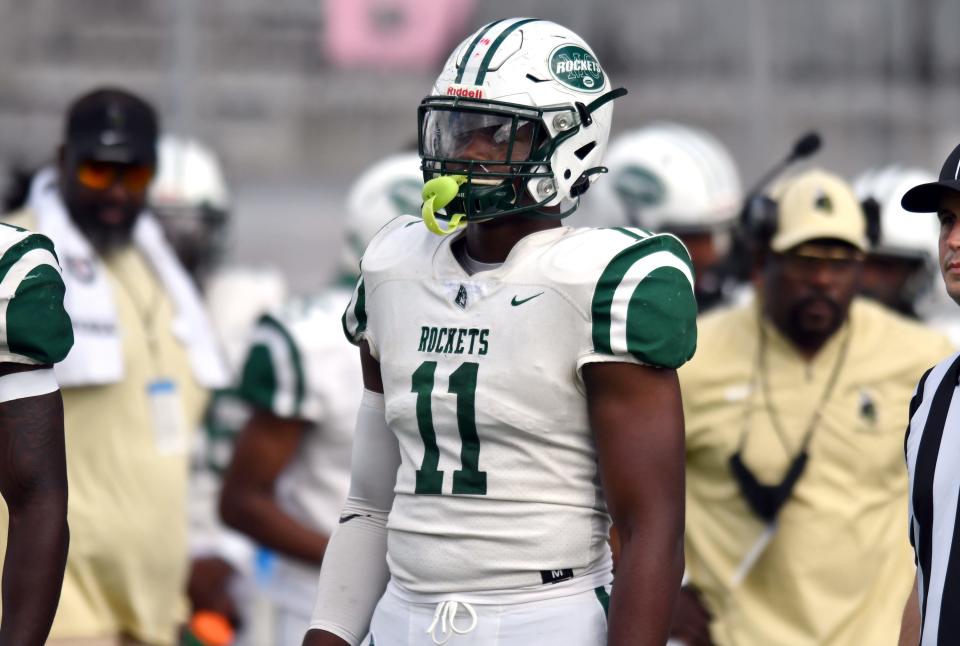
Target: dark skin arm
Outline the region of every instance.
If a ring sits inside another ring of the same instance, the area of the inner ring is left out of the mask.
[[[67,520],[67,482],[62,398],[59,390],[48,394],[0,403],[0,491],[9,510],[9,528],[2,582],[3,617],[0,626],[0,646],[40,646],[45,643],[58,604],[66,562],[69,539]],[[0,376],[38,367],[0,364]]]
[[[379,362],[371,356],[367,342],[362,342],[360,346],[361,364],[363,375],[364,388],[373,392],[383,393],[383,385]],[[305,636],[301,646],[349,646],[348,642],[331,633],[315,629],[310,629]]]
[[[281,418],[266,410],[256,410],[239,436],[232,459],[225,476],[220,498],[220,515],[227,525],[249,536],[261,544],[282,554],[316,565],[321,563],[329,537],[306,526],[283,510],[275,498],[275,486],[280,475],[297,451],[308,425],[304,420]]]
[[[707,610],[696,588],[687,585],[681,589],[675,608],[675,612],[670,636],[681,640],[687,646],[713,646],[709,628],[712,617]]]
[[[675,371],[615,362],[587,364],[583,370],[591,426],[596,440],[601,476],[606,502],[619,539],[620,551],[609,611],[608,645],[613,646],[662,646],[667,640],[683,570],[684,482],[684,430],[679,383]]]

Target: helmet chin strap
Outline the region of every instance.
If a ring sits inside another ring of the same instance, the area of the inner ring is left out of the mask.
[[[436,177],[426,182],[422,190],[422,196],[424,200],[421,211],[424,222],[429,231],[440,236],[445,236],[455,232],[464,225],[463,219],[465,214],[454,214],[449,219],[449,224],[446,229],[441,226],[435,215],[436,211],[443,208],[455,198],[461,185],[467,181],[467,177],[462,175]]]

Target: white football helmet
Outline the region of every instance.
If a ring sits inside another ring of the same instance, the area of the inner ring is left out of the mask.
[[[446,209],[446,214],[463,213],[468,221],[524,212],[536,212],[560,218],[574,211],[581,195],[604,169],[601,164],[607,143],[612,115],[612,101],[626,92],[611,89],[610,81],[587,43],[571,30],[552,22],[530,18],[510,18],[489,23],[465,39],[448,59],[430,95],[423,100],[419,109],[419,147],[425,181],[438,176],[465,176],[457,196]],[[497,149],[497,159],[473,153],[477,141]]]
[[[605,160],[611,177],[593,191],[584,204],[584,212],[580,224],[591,226],[635,226],[656,231],[668,231],[681,234],[713,231],[733,228],[743,197],[741,180],[732,156],[714,136],[704,130],[671,122],[655,122],[647,126],[622,134],[612,142]]]
[[[185,267],[196,276],[219,262],[226,249],[230,207],[228,192],[218,158],[211,150],[196,140],[163,134],[158,145],[157,172],[148,197],[150,209],[158,218],[168,238]]]
[[[385,158],[363,172],[354,182],[347,195],[347,216],[341,249],[339,272],[345,278],[355,278],[360,272],[360,260],[366,247],[380,229],[391,220],[401,215],[417,215],[420,211],[423,177],[420,168],[420,157],[415,153],[403,153]]]
[[[867,170],[854,181],[854,189],[867,211],[870,200],[879,215],[878,230],[874,236],[875,242],[867,261],[883,267],[896,263],[909,268],[910,274],[904,283],[872,284],[876,280],[865,274],[862,289],[867,294],[903,312],[927,318],[949,300],[939,277],[938,261],[939,227],[937,219],[905,211],[901,205],[902,196],[914,186],[937,180],[933,174],[923,169],[890,165]]]
[[[923,169],[891,165],[867,170],[854,181],[854,189],[861,202],[872,198],[879,207],[880,223],[878,240],[871,253],[931,263],[938,254],[939,227],[935,218],[917,218],[915,214],[905,211],[900,204],[905,191],[920,184],[937,181],[934,174]]]

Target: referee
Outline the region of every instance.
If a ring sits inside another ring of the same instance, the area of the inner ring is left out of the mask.
[[[910,405],[910,418],[905,445],[909,479],[910,538],[915,550],[917,569],[916,584],[904,610],[900,644],[931,646],[960,644],[960,508],[958,502],[960,487],[960,357],[958,352],[931,368],[921,379]],[[919,185],[907,192],[902,199],[904,209],[915,212],[936,212],[940,223],[939,261],[946,288],[952,299],[960,303],[960,145],[946,159],[937,182]]]

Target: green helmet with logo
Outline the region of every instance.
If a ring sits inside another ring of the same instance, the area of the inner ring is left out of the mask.
[[[588,45],[577,34],[553,22],[529,18],[510,18],[487,24],[464,40],[449,57],[430,95],[423,100],[419,109],[419,147],[425,181],[440,176],[460,176],[458,195],[446,208],[446,214],[463,213],[469,222],[512,214],[529,213],[559,218],[575,211],[580,196],[605,169],[601,164],[609,135],[613,99],[624,94],[625,90],[611,90],[611,82]],[[471,153],[470,145],[480,135],[499,147],[496,160]]]

